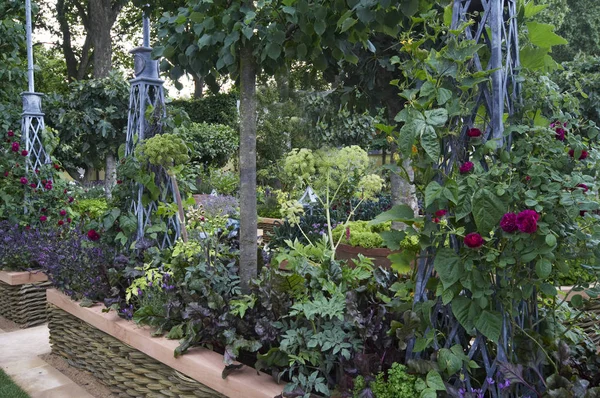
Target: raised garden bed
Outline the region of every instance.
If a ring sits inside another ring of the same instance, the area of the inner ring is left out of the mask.
[[[282,224],[283,224],[284,220],[280,219],[259,217],[258,220],[258,228],[263,230],[263,241],[266,245],[271,240],[271,236],[273,233],[273,228]]]
[[[41,272],[18,272],[0,271],[0,316],[4,317],[22,327],[31,327],[45,323],[47,319],[46,308],[46,291],[51,285],[46,275]]]
[[[387,257],[393,253],[397,253],[396,251],[392,251],[387,248],[366,248],[358,246],[353,246],[340,243],[336,250],[336,259],[341,260],[349,260],[349,263],[358,258],[359,254],[372,259],[374,265],[389,268],[391,265],[391,261]]]
[[[217,397],[272,398],[282,393],[283,386],[279,385],[269,376],[246,366],[223,379],[222,374],[224,367],[223,356],[207,349],[197,348],[176,359],[173,353],[179,342],[160,337],[152,337],[150,329],[118,317],[114,312],[104,313],[100,304],[86,309],[55,289],[48,290],[50,340],[53,352],[64,357],[74,366],[89,371],[116,394],[122,397]]]

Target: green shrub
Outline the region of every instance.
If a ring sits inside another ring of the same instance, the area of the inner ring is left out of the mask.
[[[220,195],[226,195],[235,196],[239,188],[240,181],[238,173],[231,171],[214,168],[209,168],[209,170],[198,177],[200,181],[197,185],[197,189],[199,193],[203,193],[210,194],[214,188]]]
[[[341,224],[332,230],[333,237],[336,242],[343,236],[341,243],[348,244],[352,246],[358,246],[366,248],[376,248],[383,247],[383,240],[379,233],[391,229],[391,223],[385,223],[377,225],[369,225],[369,221],[351,221],[347,225]],[[347,237],[347,227],[349,230],[349,240]]]
[[[221,167],[225,165],[229,159],[235,154],[239,146],[239,133],[227,125],[219,124],[197,123],[191,123],[191,124],[177,128],[176,133],[187,143],[190,148],[192,161]]]
[[[76,202],[75,209],[78,212],[82,215],[86,215],[90,219],[99,219],[108,209],[108,207],[106,199],[100,198],[96,198],[94,199],[81,199]]]
[[[415,384],[417,377],[406,373],[406,367],[398,363],[393,363],[391,368],[387,371],[387,380],[384,372],[380,372],[368,385],[363,376],[359,376],[354,380],[353,398],[359,398],[364,396],[373,396],[376,398],[413,398],[419,396]],[[372,393],[371,395],[365,393],[369,388]]]
[[[174,107],[182,109],[189,115],[192,122],[200,123],[221,124],[229,126],[233,128],[237,128],[237,95],[234,93],[220,94],[207,96],[199,99],[179,100],[174,101],[170,104]]]

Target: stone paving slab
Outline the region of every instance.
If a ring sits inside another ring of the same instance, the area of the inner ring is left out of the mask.
[[[49,333],[47,325],[9,332],[0,332],[0,367],[22,388],[33,398],[93,398],[93,396],[76,384],[66,376],[37,356],[42,355],[50,352]]]

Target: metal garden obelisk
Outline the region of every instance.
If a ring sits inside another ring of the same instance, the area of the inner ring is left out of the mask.
[[[42,165],[50,163],[50,157],[45,151],[42,139],[42,135],[45,127],[44,120],[44,114],[42,111],[42,93],[35,93],[34,84],[34,70],[32,40],[32,31],[31,0],[26,0],[26,29],[27,49],[28,71],[28,91],[22,93],[23,109],[21,127],[22,138],[25,148],[28,152],[26,166],[26,170],[36,170],[40,169]],[[41,185],[40,180],[36,184]]]
[[[143,20],[143,45],[130,51],[134,56],[134,79],[130,80],[131,85],[125,155],[133,155],[136,143],[160,133],[162,129],[161,120],[166,114],[165,109],[163,82],[160,78],[158,61],[151,58],[149,17],[144,13]],[[132,206],[138,220],[137,235],[137,241],[143,239],[146,228],[150,225],[151,215],[158,207],[157,200],[148,200],[148,194],[142,184],[138,184],[135,190]],[[164,202],[174,202],[173,188],[169,178],[162,169],[155,169],[156,184],[161,190],[159,201]],[[177,217],[170,217],[163,220],[166,224],[167,231],[159,237],[159,245],[163,247],[172,245],[175,239],[179,237],[179,225]],[[153,109],[152,115],[148,117],[147,112],[149,108]]]

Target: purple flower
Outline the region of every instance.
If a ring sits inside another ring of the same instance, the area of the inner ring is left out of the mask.
[[[508,233],[510,233],[515,232],[518,228],[516,224],[517,215],[514,213],[508,213],[504,214],[500,222],[500,226],[502,230]]]
[[[537,228],[537,222],[539,218],[539,214],[533,210],[528,209],[521,212],[517,215],[516,220],[516,225],[519,231],[526,233],[532,234],[536,232]]]
[[[464,239],[464,243],[467,247],[472,248],[478,248],[482,246],[484,242],[483,239],[480,234],[476,233],[470,233],[466,235]]]
[[[498,386],[500,389],[501,390],[505,389],[509,387],[511,383],[510,384],[510,380],[506,379],[502,382],[500,382],[499,381]]]
[[[474,167],[474,165],[472,162],[468,161],[466,162],[465,162],[460,166],[459,171],[462,174],[466,174],[472,171]]]

